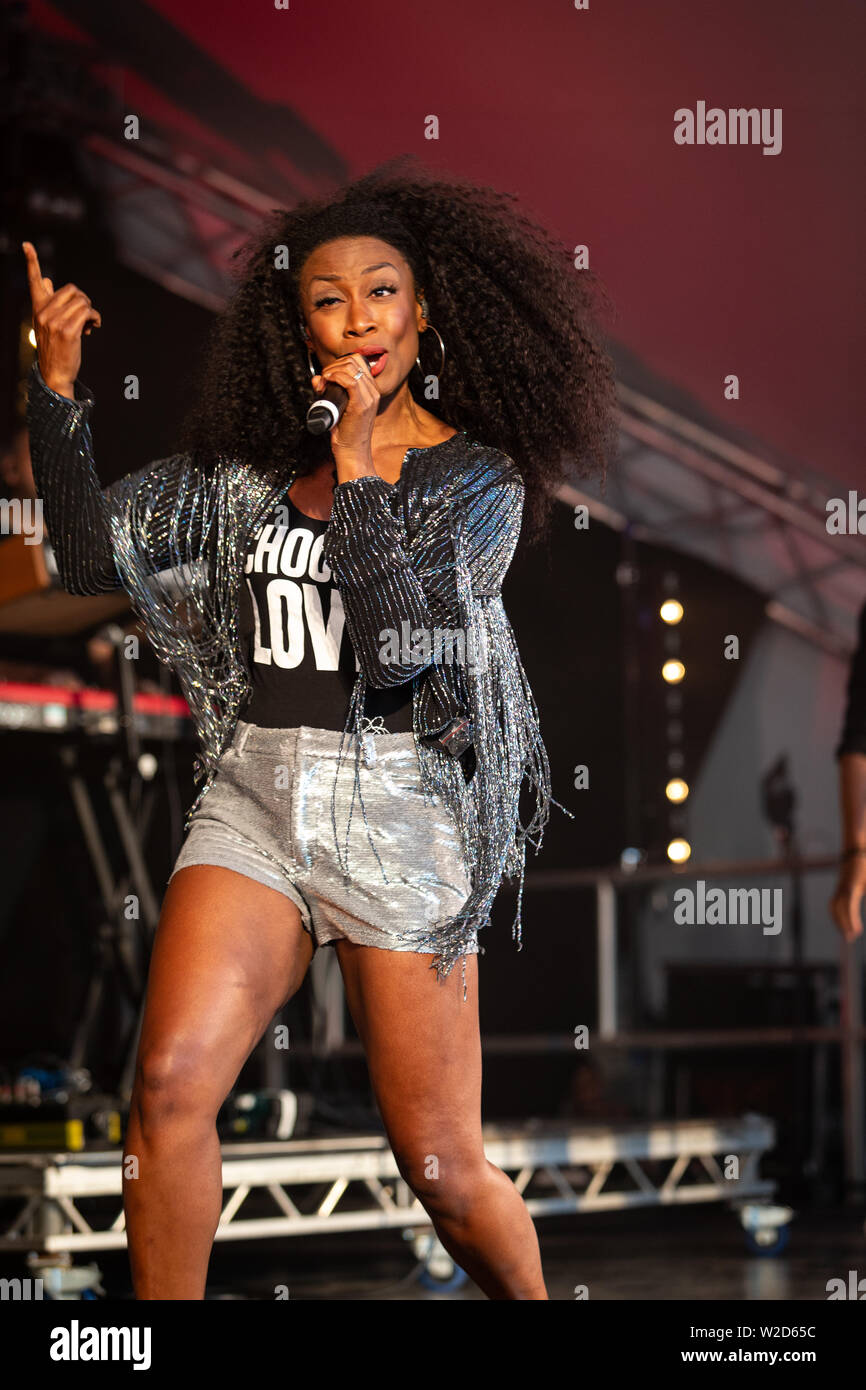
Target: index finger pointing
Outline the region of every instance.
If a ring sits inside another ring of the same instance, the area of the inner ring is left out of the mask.
[[[29,286],[34,309],[39,310],[51,295],[51,291],[47,290],[47,283],[42,276],[41,269],[35,248],[31,242],[23,242],[22,246],[27,262],[27,269]]]

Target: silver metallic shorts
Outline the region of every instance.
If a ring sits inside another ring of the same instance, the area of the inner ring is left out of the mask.
[[[170,878],[185,866],[206,864],[232,869],[285,895],[298,907],[303,925],[318,946],[342,939],[391,950],[417,950],[400,939],[404,929],[423,929],[461,909],[472,889],[454,820],[440,799],[423,790],[420,766],[412,732],[366,734],[368,752],[363,753],[358,766],[364,815],[355,786],[355,742],[346,735],[342,763],[337,767],[341,732],[310,728],[270,729],[238,721],[231,746],[222,754],[215,779],[195,812]],[[334,808],[340,851],[337,855],[331,811],[336,779]],[[477,954],[477,934],[467,953]]]

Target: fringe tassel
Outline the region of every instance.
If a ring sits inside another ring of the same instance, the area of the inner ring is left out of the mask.
[[[552,798],[549,763],[541,736],[539,715],[500,595],[476,597],[461,546],[462,518],[452,523],[458,598],[465,637],[467,685],[471,710],[476,766],[468,784],[459,760],[423,738],[417,722],[417,687],[413,704],[415,739],[425,789],[439,796],[455,820],[472,888],[461,910],[424,928],[406,928],[400,938],[417,950],[436,949],[431,965],[440,980],[447,978],[457,960],[462,958],[464,993],[466,998],[465,956],[474,936],[489,924],[492,905],[503,878],[519,877],[517,910],[511,934],[522,950],[522,912],[526,841],[539,851],[552,804],[574,819],[572,813]],[[535,795],[535,812],[525,828],[519,818],[520,791],[526,780]],[[360,735],[359,712],[362,702],[354,708],[356,734]]]
[[[146,490],[134,473],[113,488],[111,523],[115,562],[159,660],[174,670],[193,717],[201,747],[194,763],[194,780],[205,779],[186,815],[184,832],[214,779],[220,757],[231,740],[240,709],[251,687],[241,656],[238,601],[246,543],[251,532],[294,481],[295,473],[262,476],[240,462],[206,473],[186,459],[178,471],[174,457]],[[153,535],[154,515],[166,516],[164,491],[172,491],[168,536]],[[169,554],[170,566],[158,572],[152,556]],[[194,550],[190,538],[197,536]]]

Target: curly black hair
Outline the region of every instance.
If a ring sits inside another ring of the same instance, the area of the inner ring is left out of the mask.
[[[519,206],[515,196],[456,176],[438,177],[407,154],[384,163],[331,196],[272,211],[254,237],[233,254],[239,286],[214,324],[195,392],[195,404],[184,425],[180,444],[208,467],[218,453],[267,466],[283,462],[309,473],[328,451],[327,434],[316,441],[303,426],[313,394],[300,324],[302,315],[296,276],[308,255],[321,243],[338,237],[375,236],[402,252],[428,302],[430,322],[442,336],[448,353],[434,413],[475,440],[509,454],[519,468],[527,486],[523,538],[537,540],[546,531],[555,486],[571,472],[603,473],[616,448],[614,368],[598,328],[598,308],[606,296],[592,271],[575,269],[569,252]],[[433,334],[421,334],[419,355],[424,373],[438,371],[440,353]],[[408,387],[424,409],[423,377],[413,368]],[[276,267],[279,247],[287,247],[290,272]]]

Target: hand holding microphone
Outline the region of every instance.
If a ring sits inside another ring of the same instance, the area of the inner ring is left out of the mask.
[[[306,417],[306,427],[309,432],[316,435],[332,430],[338,424],[349,401],[348,390],[335,381],[328,381],[316,400],[309,406]],[[313,377],[314,382],[324,379],[320,377]]]
[[[387,351],[376,345],[370,345],[361,352],[348,353],[323,369],[323,373],[312,378],[313,387],[319,392],[318,399],[312,403],[308,410],[306,419],[307,429],[316,435],[331,430],[338,424],[349,404],[353,385],[365,375],[369,380],[374,374],[371,368],[375,368],[377,376],[386,363],[379,360],[387,357]],[[347,374],[344,368],[350,368]]]
[[[383,369],[387,355],[384,349],[370,345],[362,352],[348,354],[327,365],[311,382],[318,395],[307,412],[306,426],[313,434],[330,431],[332,453],[338,469],[339,480],[374,473],[371,444],[372,432],[381,398],[376,386],[368,359],[381,362],[377,374]]]

